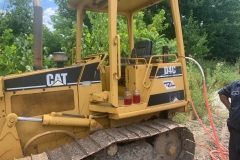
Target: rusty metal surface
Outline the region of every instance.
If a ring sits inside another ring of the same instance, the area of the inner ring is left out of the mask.
[[[117,130],[121,133],[128,137],[129,140],[139,139],[140,137],[130,131],[124,127],[119,128]]]
[[[98,151],[102,149],[99,145],[94,142],[89,136],[86,137],[82,139],[78,140],[77,141],[79,145],[80,143],[80,146],[84,149],[86,154],[89,155],[90,155],[97,152]]]
[[[139,128],[138,128],[133,125],[129,125],[131,126],[127,126],[126,128],[133,133],[134,133],[141,138],[147,137],[151,136],[150,135],[148,132],[144,131]]]
[[[166,127],[166,128],[173,129],[179,127],[178,125],[171,121],[163,119],[164,120],[160,119],[157,119],[153,121],[157,123],[160,125],[162,125]]]
[[[42,6],[40,0],[35,0],[33,1],[34,9],[34,57],[33,62],[34,60],[34,67],[33,65],[34,70],[41,70],[42,68],[42,20],[43,22],[42,13],[43,11]]]
[[[16,159],[15,157],[14,160],[32,160],[31,157],[27,156],[29,157],[20,158]]]
[[[148,126],[158,130],[160,132],[158,133],[164,132],[169,130],[167,127],[160,125],[157,123],[150,121],[152,122],[149,121],[144,123],[144,124]]]
[[[114,138],[105,133],[105,132],[101,130],[97,132],[96,132],[89,136],[97,143],[97,144],[101,146],[101,148],[104,148],[110,145],[111,144],[116,142]]]
[[[190,152],[184,150],[180,153],[182,154],[178,157],[178,160],[193,160],[194,158],[194,154],[193,154]]]
[[[70,158],[68,154],[66,154],[66,153],[63,148],[64,147],[59,147],[59,148],[52,150],[48,152],[49,158],[49,159],[54,160],[71,160],[71,156]]]
[[[193,153],[195,149],[195,144],[192,140],[194,139],[193,134],[187,129],[183,129],[181,130],[181,134],[183,145],[183,149],[190,152],[191,153]]]
[[[72,159],[81,159],[87,156],[88,155],[84,153],[84,152],[76,142],[71,142],[73,143],[68,144],[62,147],[64,147],[64,148],[68,153],[71,158],[72,156]]]
[[[143,130],[148,133],[152,136],[153,136],[159,133],[160,132],[156,129],[148,126],[143,123],[139,123],[141,124],[134,124],[134,126],[140,128],[142,130]]]
[[[37,155],[33,155],[31,156],[32,160],[48,160],[48,157],[46,153],[45,152]]]
[[[178,158],[176,159],[188,160],[192,160],[194,157],[195,149],[194,138],[192,133],[185,127],[169,120],[161,119],[156,119],[156,120],[137,123],[122,127],[102,130],[100,130],[82,139],[76,140],[76,141],[58,148],[54,150],[48,151],[41,154],[35,155],[31,157],[24,157],[33,160],[36,155],[37,160],[69,160],[67,159],[77,160],[85,158],[91,155],[100,151],[114,143],[143,139],[149,137],[158,135],[159,136],[166,135],[169,131],[169,134],[173,130],[178,133],[178,137],[181,145]],[[16,159],[19,160],[28,160],[26,159]]]
[[[60,112],[74,109],[75,106],[74,101],[74,94],[73,90],[60,90],[62,91],[44,92],[43,92],[31,94],[15,95],[11,97],[12,111],[14,113],[18,115],[18,116],[29,117],[50,113],[53,111],[56,112]]]
[[[109,129],[105,130],[106,133],[115,139],[116,143],[117,142],[128,140],[128,137],[125,135],[119,132],[116,128],[111,128],[113,129]]]

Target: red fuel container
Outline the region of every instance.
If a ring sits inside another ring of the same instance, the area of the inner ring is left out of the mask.
[[[129,91],[125,91],[124,98],[124,105],[131,105],[132,103],[132,96],[130,92]]]
[[[134,90],[133,99],[133,103],[136,104],[140,103],[141,100],[140,95],[140,91],[138,90]]]

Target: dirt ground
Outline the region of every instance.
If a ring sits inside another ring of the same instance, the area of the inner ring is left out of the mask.
[[[204,130],[199,124],[197,120],[192,120],[194,121],[188,122],[185,125],[191,130],[194,135],[195,140],[196,144],[195,152],[195,156],[194,160],[211,160],[210,156],[210,152],[209,149],[212,150],[216,150],[217,148],[217,147],[214,142],[211,138]],[[215,128],[219,141],[224,147],[228,148],[229,134],[226,124],[226,119],[224,116],[214,115],[213,116],[217,121],[217,123],[215,123]],[[209,126],[207,126],[208,131],[211,133],[211,127]]]
[[[206,148],[207,146],[210,150],[214,150],[218,149],[214,142],[210,137],[204,130],[200,125],[197,120],[188,121],[185,125],[193,132],[196,144],[197,144],[195,150],[195,160],[211,160],[210,153],[210,151]],[[210,106],[214,108],[212,114],[216,132],[220,143],[225,147],[228,148],[229,136],[228,127],[227,129],[226,121],[228,117],[228,111],[218,99],[218,95],[215,100],[213,105],[212,103]],[[206,125],[206,126],[209,132],[213,133],[212,132],[210,124]],[[219,154],[220,158],[222,157]],[[228,159],[228,156],[225,157]]]

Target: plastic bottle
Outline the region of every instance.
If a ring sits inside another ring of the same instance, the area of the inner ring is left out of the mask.
[[[133,97],[133,103],[135,104],[139,104],[141,100],[140,95],[140,91],[138,90],[134,90]]]
[[[132,96],[130,92],[126,90],[124,96],[124,105],[131,105],[132,103]]]

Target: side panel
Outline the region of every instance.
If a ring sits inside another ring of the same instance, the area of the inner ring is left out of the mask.
[[[27,75],[25,76],[24,74],[20,77],[9,79],[4,80],[4,89],[6,92],[13,91],[26,90],[43,88],[47,88],[63,86],[67,86],[76,85],[80,74],[82,69],[82,66],[76,66],[78,67],[66,68],[57,70],[49,71],[42,73],[35,72],[35,74],[31,75]]]
[[[182,68],[180,63],[160,63],[162,64],[158,64],[158,66],[153,66],[152,70],[149,77],[152,81],[151,87],[150,98],[149,96],[148,106],[153,106],[158,105],[175,102],[183,100],[185,100],[184,82],[183,81]]]
[[[93,92],[101,92],[102,90],[100,78],[100,73],[97,69],[99,64],[98,59],[96,59],[80,66],[74,66],[66,68],[45,70],[3,77],[3,81],[4,97],[0,97],[0,134],[5,135],[3,139],[0,139],[0,146],[3,146],[6,140],[11,143],[12,146],[18,146],[21,150],[33,137],[37,138],[40,134],[47,133],[52,131],[61,130],[73,133],[76,137],[83,138],[89,134],[89,127],[84,127],[62,126],[43,125],[42,122],[21,121],[17,121],[13,128],[15,128],[14,135],[11,131],[4,133],[8,130],[2,128],[7,125],[5,116],[14,113],[19,117],[27,117],[42,118],[43,114],[49,114],[53,112],[59,112],[76,115],[80,113],[85,114],[89,114],[89,94]],[[31,153],[34,154],[42,152],[52,148],[52,149],[72,141],[72,138],[63,134],[51,134],[53,135],[46,134],[38,140],[34,140],[32,144],[28,146],[27,153]],[[90,82],[91,86],[82,86],[86,81]],[[109,121],[102,121],[107,125],[109,125]],[[0,149],[0,150],[0,156],[5,151]],[[14,153],[9,152],[12,158]],[[67,119],[69,117],[62,117]],[[16,157],[21,155],[17,154]]]
[[[170,103],[178,101],[185,100],[184,82],[183,79],[181,63],[159,63],[157,64],[153,64],[151,65],[148,70],[146,65],[127,65],[126,68],[126,80],[127,84],[126,86],[129,91],[133,94],[133,90],[138,89],[136,90],[140,90],[141,97],[141,101],[148,104],[148,106],[162,105],[163,104]]]

